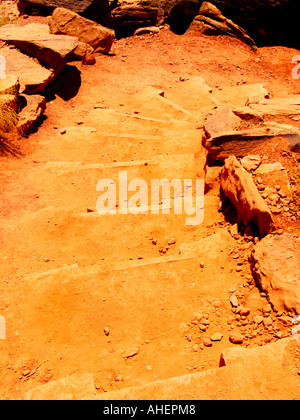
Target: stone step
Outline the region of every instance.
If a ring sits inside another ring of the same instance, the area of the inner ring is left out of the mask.
[[[43,161],[57,160],[58,158],[63,161],[81,161],[87,163],[101,163],[117,161],[123,161],[148,159],[159,154],[178,154],[199,153],[203,150],[202,141],[203,130],[172,131],[166,132],[163,136],[127,135],[103,135],[103,133],[90,127],[79,126],[64,128],[65,134],[58,133],[48,140],[43,140],[42,148],[35,150],[31,156],[32,159]]]
[[[164,90],[164,97],[168,99],[189,111],[195,111],[204,114],[211,113],[215,107],[229,106],[232,108],[244,107],[249,102],[255,100],[263,100],[268,96],[268,92],[262,84],[255,84],[231,86],[224,86],[220,89],[216,88],[213,89],[206,84],[204,79],[197,77],[186,81],[182,82],[176,87]]]
[[[178,86],[172,88],[168,88],[164,89],[164,97],[169,100],[181,107],[191,112],[196,112],[202,114],[210,113],[215,108],[219,105],[219,101],[216,98],[212,93],[212,88],[206,84],[204,79],[200,77],[196,77],[189,80],[178,83]]]
[[[109,392],[91,395],[89,399],[102,400],[224,400],[266,400],[273,399],[277,400],[295,398],[299,397],[299,380],[292,370],[293,369],[285,367],[286,357],[291,349],[296,349],[292,339],[285,339],[269,345],[248,350],[239,348],[229,349],[229,352],[242,350],[243,356],[237,357],[235,363],[222,367],[201,372],[158,381],[139,387],[128,388],[113,392]]]
[[[250,101],[255,100],[257,101],[264,100],[269,94],[268,90],[262,84],[256,83],[258,84],[247,84],[232,86],[222,86],[222,89],[215,89],[213,93],[216,98],[220,104],[230,106],[232,109],[246,106]]]
[[[32,343],[32,337],[39,337],[35,344],[35,359],[44,360],[45,345],[47,345],[47,359],[51,360],[58,354],[69,359],[68,367],[80,367],[79,372],[91,372],[95,374],[98,370],[122,371],[132,378],[127,384],[137,383],[144,384],[155,378],[168,378],[172,372],[172,365],[176,367],[175,371],[185,373],[187,366],[197,364],[217,367],[219,362],[217,355],[229,344],[227,320],[232,313],[228,297],[229,291],[238,280],[236,276],[222,273],[216,263],[216,255],[208,255],[205,264],[214,268],[201,268],[199,256],[180,255],[175,251],[176,243],[172,255],[149,257],[142,260],[109,262],[101,259],[101,243],[96,261],[88,260],[88,265],[84,266],[79,250],[75,251],[79,263],[42,272],[42,267],[35,275],[32,267],[31,273],[23,276],[18,275],[18,294],[12,295],[8,320],[11,330],[17,330],[25,348]],[[223,336],[222,341],[214,344],[214,351],[205,348],[197,353],[193,352],[194,341],[190,342],[185,339],[186,334],[190,333],[194,336],[194,340],[209,337],[216,331],[222,331]],[[206,313],[209,312],[209,329],[206,333],[199,330],[199,325],[190,323],[196,313]],[[55,245],[64,256],[64,265],[68,256],[62,240]],[[224,244],[224,252],[219,254],[219,265],[226,256],[229,244]],[[147,374],[147,365],[154,365],[154,376]],[[83,343],[90,343],[88,353],[82,351]],[[161,353],[159,360],[153,361],[153,353]],[[27,259],[31,258],[32,249],[27,248]],[[137,368],[141,373],[141,377],[136,380]],[[105,336],[104,329],[109,326],[109,334]],[[42,242],[41,232],[37,231],[38,238]],[[35,257],[40,256],[39,252],[35,251]],[[37,238],[31,237],[32,244]],[[219,302],[215,308],[214,301]],[[13,288],[13,284],[7,286]]]
[[[132,113],[137,113],[141,116],[151,118],[168,120],[173,119],[190,121],[199,123],[197,124],[202,124],[202,117],[200,113],[189,111],[164,97],[164,91],[150,86],[138,92],[133,95],[127,96],[122,106],[123,109]]]
[[[29,175],[27,182],[34,186],[39,195],[50,198],[56,206],[68,206],[78,211],[85,211],[88,206],[94,208],[98,197],[104,193],[104,188],[107,184],[112,185],[111,190],[116,198],[116,205],[127,204],[127,200],[134,195],[134,192],[141,192],[141,197],[148,201],[139,204],[148,206],[150,202],[158,205],[163,199],[163,195],[157,195],[157,199],[153,199],[151,194],[158,190],[159,186],[155,187],[153,183],[167,180],[168,184],[174,181],[176,185],[176,193],[172,188],[170,198],[182,197],[185,187],[184,180],[191,180],[186,182],[194,193],[196,192],[196,177],[203,181],[205,176],[204,170],[205,156],[200,160],[192,154],[181,155],[161,155],[145,160],[96,164],[83,164],[79,162],[49,162],[44,165],[40,165]],[[120,199],[119,189],[132,191],[127,193],[125,199]],[[113,188],[117,188],[118,194],[114,193]],[[169,187],[165,194],[167,199]]]
[[[135,114],[131,114],[121,113],[111,109],[95,109],[87,115],[84,121],[85,125],[95,128],[104,135],[113,135],[117,136],[124,135],[136,134],[148,136],[149,135],[162,135],[171,130],[183,131],[196,128],[194,124],[186,121],[176,120],[166,120],[142,117]]]
[[[170,214],[162,214],[162,210],[157,214],[132,214],[133,208],[129,207],[128,214],[115,214],[101,215],[96,212],[77,213],[68,208],[48,207],[9,221],[5,220],[0,221],[2,239],[7,251],[2,256],[7,262],[11,257],[21,273],[26,273],[27,268],[23,266],[22,261],[26,260],[32,271],[45,271],[45,267],[56,268],[60,266],[80,262],[85,265],[97,264],[102,259],[113,262],[137,260],[140,255],[143,259],[157,257],[161,255],[160,249],[168,254],[178,253],[180,244],[193,241],[208,231],[205,226],[223,221],[223,216],[218,211],[218,197],[207,196],[204,203],[204,220],[200,224],[203,213],[203,209],[197,209],[197,218],[192,215],[187,215],[183,206],[183,214],[174,214],[174,208],[170,209]],[[173,238],[177,239],[174,245],[168,246],[168,242]],[[158,242],[153,245],[152,240]],[[187,223],[196,223],[191,226]],[[156,206],[155,211],[159,212]]]
[[[258,348],[248,349],[238,346],[226,348],[221,355],[219,368],[210,369],[203,372],[184,375],[156,381],[143,385],[107,392],[97,392],[94,383],[93,374],[72,375],[32,389],[25,394],[24,400],[68,400],[72,399],[79,400],[150,400],[147,409],[151,414],[155,413],[155,404],[151,404],[151,400],[190,400],[189,405],[181,404],[181,410],[189,414],[189,410],[197,411],[193,408],[193,401],[202,400],[265,400],[270,399],[274,400],[297,399],[299,394],[299,380],[290,367],[286,367],[286,356],[294,351],[297,344],[295,340],[288,338]],[[174,410],[179,410],[178,405],[174,403]],[[106,407],[111,409],[109,402]],[[173,410],[170,403],[169,411]]]

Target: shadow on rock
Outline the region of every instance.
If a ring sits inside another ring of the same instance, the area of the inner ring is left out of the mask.
[[[81,85],[81,74],[80,70],[78,70],[76,66],[72,65],[66,65],[63,71],[53,85],[52,89],[56,95],[60,97],[64,100],[67,101],[73,98],[77,95]]]

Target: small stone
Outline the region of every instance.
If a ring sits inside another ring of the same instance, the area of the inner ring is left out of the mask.
[[[221,341],[222,337],[223,339],[223,334],[222,334],[218,332],[214,333],[210,338],[211,341]]]
[[[109,335],[110,331],[110,328],[107,326],[105,326],[104,329],[104,333],[105,335]]]
[[[172,238],[172,239],[168,241],[168,245],[174,245],[176,243],[176,239],[174,238]]]
[[[234,332],[230,334],[229,339],[231,343],[236,344],[242,344],[244,339],[244,338],[242,334],[237,332]]]
[[[233,307],[238,307],[239,305],[238,300],[235,294],[232,294],[230,298],[230,302]]]
[[[61,136],[62,135],[66,134],[66,129],[61,129],[60,132]]]
[[[250,313],[250,309],[248,308],[244,308],[240,311],[240,315],[243,316],[248,316]]]
[[[262,320],[265,319],[261,316],[258,315],[254,317],[254,322],[257,324],[259,324],[264,321]]]
[[[263,313],[270,313],[272,310],[272,308],[270,304],[267,304],[267,306],[266,304],[262,310],[263,310]]]
[[[23,370],[22,373],[23,376],[28,376],[30,374],[30,370]]]
[[[200,264],[200,268],[204,268],[204,263],[202,261]]]
[[[205,330],[209,327],[207,325],[201,324],[199,326],[200,331],[207,331]]]
[[[127,359],[134,356],[138,354],[140,350],[140,349],[135,347],[130,349],[129,349],[123,353],[123,358],[126,359]]]
[[[264,325],[267,327],[271,325],[272,323],[272,319],[269,317],[265,318],[263,320]]]

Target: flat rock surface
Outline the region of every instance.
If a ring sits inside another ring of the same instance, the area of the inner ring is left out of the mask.
[[[37,93],[42,92],[47,85],[54,79],[54,73],[37,63],[30,57],[22,53],[18,50],[7,47],[0,48],[0,54],[4,56],[6,61],[6,72],[19,78],[20,83],[21,87],[21,92],[26,93]]]

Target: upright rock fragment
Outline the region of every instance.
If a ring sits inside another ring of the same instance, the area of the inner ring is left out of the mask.
[[[210,35],[226,35],[237,38],[250,46],[254,49],[256,49],[255,41],[247,34],[245,30],[236,24],[231,20],[226,18],[220,11],[216,6],[208,2],[203,2],[199,11],[199,13],[194,19],[189,27],[189,31],[195,31],[203,34]]]
[[[274,224],[271,213],[256,187],[251,176],[242,166],[234,156],[231,156],[226,159],[221,175],[221,189],[226,197],[229,199],[236,209],[238,220],[238,224],[242,224],[246,227],[250,227],[253,233],[263,237],[274,230]]]

